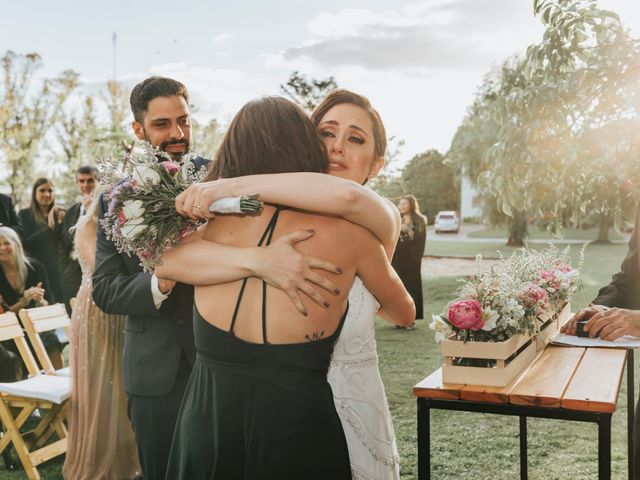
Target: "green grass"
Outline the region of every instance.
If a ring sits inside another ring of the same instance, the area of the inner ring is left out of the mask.
[[[511,417],[433,410],[432,415],[432,479],[505,480],[519,477],[518,453],[518,419]],[[381,372],[384,380],[395,427],[401,459],[401,475],[403,479],[417,479],[416,402],[410,391],[415,384],[442,364],[439,346],[435,342],[427,320],[419,322],[416,331],[395,330],[383,321],[377,320],[376,326]],[[597,477],[597,428],[595,424],[537,419],[529,419],[529,478],[533,480],[588,479]],[[626,245],[592,245],[587,248],[583,275],[584,287],[573,299],[574,310],[595,297],[598,288],[608,283],[612,274],[617,271],[626,252]],[[626,479],[626,382],[623,383],[618,409],[612,421],[612,474],[614,479]],[[455,278],[426,278],[423,283],[425,302],[425,318],[430,319],[432,313],[440,313],[447,302],[451,300],[459,283]],[[506,256],[513,250],[500,244],[429,242],[427,248],[429,255],[472,256],[480,252],[486,257],[495,256],[498,248]],[[59,458],[43,464],[39,469],[44,479],[59,479],[63,460]],[[22,471],[8,472],[0,460],[0,480],[25,478]],[[577,259],[579,247],[574,245],[571,254]]]
[[[431,417],[432,467],[432,479],[508,479],[519,478],[519,434],[517,417],[434,410]],[[394,421],[401,459],[401,475],[403,479],[417,479],[416,402],[410,391],[415,384],[441,365],[444,360],[428,326],[429,320],[419,322],[416,331],[397,331],[383,321],[377,321],[376,328],[381,371]],[[597,477],[597,426],[593,424],[554,420],[528,419],[529,461],[529,478],[533,480],[588,479]],[[598,288],[608,283],[612,274],[617,272],[626,252],[625,245],[592,245],[585,251],[584,288],[573,298],[574,309],[593,300]],[[612,422],[612,479],[626,479],[626,380],[621,391],[618,407]],[[430,319],[432,313],[440,313],[447,302],[451,300],[459,283],[453,278],[424,278],[425,318]],[[485,253],[500,247],[506,256],[509,252],[498,245],[459,243],[431,242],[428,247],[430,253],[473,256],[478,251]],[[573,254],[576,258],[579,250],[573,247]]]
[[[528,231],[530,239],[551,239],[558,238],[582,240],[595,240],[598,235],[598,228],[582,229],[566,229],[561,232],[559,236],[555,237],[549,232],[536,226],[531,226]],[[508,232],[506,228],[494,227],[488,227],[485,229],[467,234],[469,238],[508,238]],[[609,240],[613,241],[622,239],[621,235],[613,229],[609,230]]]

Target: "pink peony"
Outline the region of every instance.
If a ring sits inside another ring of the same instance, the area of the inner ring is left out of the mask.
[[[170,175],[174,176],[180,169],[180,165],[175,162],[167,160],[160,163],[166,170]]]
[[[482,307],[478,301],[474,300],[464,300],[453,303],[449,308],[448,313],[448,320],[456,327],[462,329],[478,330],[482,329],[484,325]]]
[[[544,307],[548,302],[548,296],[546,291],[542,288],[534,284],[529,282],[522,288],[518,294],[518,297],[526,308],[531,308],[537,305]]]

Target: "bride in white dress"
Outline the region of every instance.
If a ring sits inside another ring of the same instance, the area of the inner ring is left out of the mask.
[[[381,242],[389,259],[393,253],[400,229],[400,215],[393,204],[362,185],[375,176],[383,165],[386,146],[386,134],[379,116],[366,98],[345,90],[336,90],[328,95],[313,113],[312,118],[326,147],[329,160],[329,175],[313,173],[289,173],[225,179],[194,185],[176,199],[176,207],[179,213],[193,217],[207,211],[210,204],[219,198],[259,193],[262,200],[268,203],[286,205],[296,208],[341,216],[370,230]],[[328,379],[333,391],[335,405],[346,436],[354,480],[397,480],[399,476],[399,458],[392,421],[379,369],[374,327],[375,313],[392,322],[399,321],[377,311],[380,305],[357,277],[349,294],[349,311],[339,339],[335,344]],[[190,283],[213,282],[216,258],[200,258],[189,267],[191,278],[179,279]],[[318,293],[306,288],[288,290],[281,285],[300,309],[304,308],[298,294],[300,290],[317,299]],[[329,290],[324,277],[305,271],[307,280]],[[318,267],[316,261],[308,261],[309,269]],[[413,318],[400,321],[410,324]],[[201,207],[194,210],[193,204]]]

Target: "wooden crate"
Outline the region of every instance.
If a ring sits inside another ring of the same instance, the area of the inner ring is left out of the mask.
[[[566,303],[562,310],[551,317],[541,319],[544,326],[536,336],[537,351],[543,350],[552,338],[558,332],[560,327],[568,320],[571,315],[571,303]]]
[[[518,334],[503,342],[466,342],[449,339],[443,340],[442,347],[445,363],[443,370],[443,383],[452,383],[503,387],[507,385],[525,368],[536,358],[536,339],[529,336]],[[477,359],[490,360],[496,364],[490,367],[454,365],[454,358]]]

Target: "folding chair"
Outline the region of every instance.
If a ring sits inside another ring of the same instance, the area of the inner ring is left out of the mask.
[[[32,345],[34,351],[44,373],[70,377],[71,373],[69,367],[56,370],[45,348],[39,333],[62,329],[69,339],[70,319],[63,303],[47,306],[19,310],[19,317],[22,324]]]
[[[54,457],[65,453],[67,449],[67,430],[63,422],[71,393],[70,378],[41,374],[25,339],[23,331],[17,318],[13,312],[0,314],[0,341],[10,340],[14,341],[31,377],[25,380],[8,383],[0,383],[0,420],[3,426],[4,433],[0,439],[0,453],[4,453],[5,449],[12,443],[28,478],[37,480],[41,478],[37,469],[38,465]],[[42,415],[35,429],[29,432],[21,432],[22,427],[37,408]],[[54,433],[58,435],[58,440],[45,445]]]

